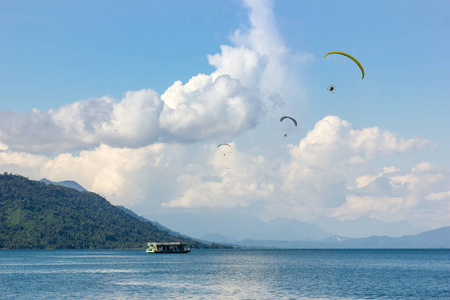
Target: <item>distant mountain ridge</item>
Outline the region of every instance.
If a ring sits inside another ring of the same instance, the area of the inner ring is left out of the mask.
[[[197,213],[170,214],[158,215],[152,215],[151,219],[156,220],[165,226],[171,228],[175,231],[182,231],[191,236],[197,237],[203,240],[208,240],[219,243],[234,241],[238,241],[250,238],[255,240],[274,239],[297,240],[318,239],[322,239],[332,235],[318,226],[313,224],[296,220],[290,220],[281,218],[267,222],[265,222],[253,216],[249,215],[234,213],[212,213],[201,215]]]
[[[246,247],[284,248],[328,248],[367,249],[450,249],[450,226],[427,231],[419,234],[399,237],[395,238],[386,236],[372,236],[365,238],[350,238],[338,236],[329,237],[323,240],[315,241],[286,241],[264,240],[246,240],[235,242],[235,244]]]
[[[120,205],[115,206],[122,210],[126,213],[144,222],[148,222],[150,223],[157,228],[163,231],[166,231],[171,235],[184,238],[188,238],[193,239],[193,238],[188,236],[172,230],[166,227],[155,221],[152,221],[147,219],[142,216],[140,216],[131,210],[125,207]]]
[[[89,190],[87,190],[76,182],[75,181],[65,180],[67,181],[55,182],[51,181],[45,178],[41,179],[40,182],[42,182],[46,184],[50,184],[62,186],[75,189],[82,192],[86,192]]]
[[[347,220],[341,221],[331,218],[323,217],[317,218],[311,222],[322,228],[333,236],[333,235],[337,235],[356,238],[365,237],[376,235],[380,236],[384,235],[388,235],[392,237],[398,237],[406,235],[412,235],[432,229],[430,228],[414,228],[407,222],[403,220],[395,222],[387,223],[377,219],[371,218],[366,216],[353,220]]]
[[[155,220],[167,227],[171,228],[175,231],[181,231],[190,236],[218,243],[235,243],[245,240],[274,240],[293,241],[322,240],[331,236],[344,236],[348,238],[362,238],[374,235],[397,237],[418,234],[431,228],[415,228],[405,221],[387,223],[377,219],[366,217],[362,217],[358,219],[341,221],[330,218],[321,218],[306,222],[293,219],[281,218],[265,222],[249,214],[230,212],[209,212],[205,214],[197,212],[186,212],[182,214],[159,214],[149,215],[150,219]]]

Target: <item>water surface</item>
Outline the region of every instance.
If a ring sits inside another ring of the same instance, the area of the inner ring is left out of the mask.
[[[224,299],[430,299],[450,299],[450,250],[320,250],[195,250],[187,254],[146,254],[144,250],[0,250],[0,294],[2,299]]]

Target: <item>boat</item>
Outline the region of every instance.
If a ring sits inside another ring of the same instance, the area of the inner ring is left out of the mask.
[[[191,249],[187,248],[187,245],[181,242],[149,242],[147,243],[148,247],[145,251],[150,254],[155,253],[155,254],[164,253],[187,253],[191,251],[189,250]]]

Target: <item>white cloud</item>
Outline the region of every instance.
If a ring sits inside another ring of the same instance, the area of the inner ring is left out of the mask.
[[[245,0],[244,2],[249,10],[249,19],[251,27],[249,31],[236,30],[232,39],[235,44],[243,46],[247,48],[254,49],[265,55],[272,55],[278,53],[286,52],[287,50],[281,37],[277,29],[275,17],[273,13],[273,6],[272,1],[268,0],[259,1],[251,0]]]
[[[132,203],[136,201],[134,198],[135,194],[127,195],[128,187],[145,182],[145,178],[141,178],[139,183],[129,180],[128,176],[141,172],[145,168],[157,168],[163,159],[163,153],[165,146],[161,144],[156,144],[136,149],[126,148],[115,148],[105,145],[101,145],[92,150],[86,151],[81,151],[78,156],[66,153],[60,155],[45,163],[41,168],[41,176],[55,181],[64,180],[64,178],[69,178],[76,181],[89,190],[100,194],[113,200],[120,199],[126,203]]]
[[[355,189],[360,189],[365,187],[372,183],[379,178],[382,178],[384,174],[388,173],[392,173],[400,171],[400,170],[393,166],[389,166],[391,167],[384,167],[381,172],[377,175],[364,175],[360,176],[355,179],[356,184]],[[349,185],[348,189],[353,189],[353,187]]]
[[[9,149],[13,151],[24,151],[33,153],[40,152],[45,152],[58,147],[58,151],[63,151],[67,149],[64,146],[70,137],[64,138],[62,130],[54,125],[51,120],[51,116],[49,112],[45,112],[35,109],[28,114],[13,112],[0,111],[0,129],[2,133],[2,143]]]
[[[35,110],[28,114],[12,112],[1,112],[0,127],[2,131],[2,149],[8,148],[14,151],[26,151],[34,153],[48,153],[57,154],[62,152],[89,149],[102,144],[118,147],[140,147],[162,141],[193,142],[214,137],[233,137],[251,128],[255,127],[262,113],[262,106],[254,89],[242,86],[239,81],[224,74],[213,80],[211,76],[205,75],[194,76],[185,86],[178,81],[164,93],[161,98],[151,89],[127,92],[120,103],[108,97],[96,98],[78,101],[47,112]]]
[[[11,150],[18,151],[25,151],[35,153],[49,153],[56,154],[68,151],[74,151],[84,149],[89,149],[104,143],[122,147],[132,147],[141,146],[157,140],[158,133],[158,118],[163,104],[156,93],[149,89],[135,92],[127,92],[122,100],[118,103],[109,97],[94,98],[63,105],[57,109],[52,109],[46,112],[35,109],[28,114],[13,112],[1,112],[0,126],[3,130],[2,139]]]
[[[256,94],[252,90],[241,85],[239,81],[231,78],[227,75],[220,76],[214,79],[210,76],[201,74],[192,78],[189,82],[183,85],[178,81],[166,91],[161,97],[166,104],[160,117],[160,121],[161,127],[165,129],[170,133],[172,138],[178,141],[196,141],[208,138],[226,136],[231,137],[236,135],[255,126],[262,112],[260,103]]]
[[[379,197],[365,196],[361,197],[359,196],[351,195],[346,198],[346,203],[335,210],[330,216],[336,217],[344,220],[347,219],[353,220],[364,215],[368,215],[373,218],[380,219],[391,222],[394,221],[399,221],[395,218],[391,219],[393,215],[398,217],[398,212],[405,209],[405,200],[401,197],[387,197],[389,196]],[[404,216],[400,215],[400,219]]]
[[[79,141],[77,143],[90,145],[96,142],[99,130],[101,131],[103,124],[109,122],[114,106],[114,100],[108,97],[103,97],[78,101],[74,103],[66,104],[55,110],[53,108],[48,112],[50,117],[51,125],[52,125],[62,131],[67,140]]]
[[[1,130],[0,133],[0,151],[4,150],[8,150],[8,146],[7,145],[2,143],[1,140]]]
[[[354,129],[349,122],[334,116],[328,116],[319,121],[316,125],[298,145],[289,147],[290,159],[283,161],[279,159],[270,162],[261,155],[240,152],[233,143],[233,154],[224,156],[215,149],[208,156],[207,163],[196,167],[194,173],[184,174],[178,176],[179,196],[163,203],[165,207],[177,207],[192,208],[217,207],[228,208],[242,206],[251,206],[261,214],[267,217],[285,216],[306,218],[326,214],[342,218],[355,218],[366,214],[379,218],[386,212],[398,212],[403,207],[411,207],[416,204],[410,198],[407,190],[401,188],[395,178],[401,174],[400,170],[394,166],[385,167],[380,170],[373,169],[371,162],[374,158],[391,154],[415,150],[428,144],[426,140],[414,139],[402,139],[387,131],[378,129],[374,130],[368,128]],[[423,170],[424,166],[415,168]]]
[[[218,69],[211,75],[215,78],[226,73],[233,78],[239,79],[244,86],[258,87],[261,100],[264,104],[264,108],[269,112],[283,106],[289,101],[295,101],[301,105],[305,105],[305,91],[300,84],[299,73],[305,63],[314,59],[314,55],[307,53],[293,53],[287,46],[278,31],[274,14],[272,1],[243,1],[249,12],[250,27],[236,30],[230,38],[234,46],[221,45],[221,53],[208,56],[209,63]]]
[[[24,176],[28,176],[34,179],[40,179],[40,169],[42,165],[49,161],[49,159],[43,156],[22,152],[14,152],[8,150],[4,151],[0,151],[0,173],[6,172],[10,172],[15,174],[19,174]]]
[[[274,185],[270,173],[273,172],[273,166],[271,162],[267,162],[262,156],[252,156],[239,152],[234,143],[231,143],[231,152],[224,154],[213,146],[209,146],[208,158],[206,164],[199,166],[192,173],[182,175],[177,178],[177,182],[180,189],[180,195],[174,199],[162,204],[166,207],[178,207],[193,208],[206,207],[221,208],[244,207],[267,200],[272,194],[274,190]]]
[[[449,201],[450,199],[450,190],[448,191],[447,191],[436,193],[431,193],[426,196],[426,200],[433,201],[442,201],[444,200]]]
[[[316,214],[320,215],[332,213],[335,217],[351,218],[372,212],[378,205],[372,201],[377,197],[384,197],[382,203],[392,201],[394,211],[398,204],[399,199],[403,201],[400,194],[385,179],[386,173],[395,176],[399,170],[392,166],[371,174],[367,172],[374,172],[371,162],[375,158],[397,153],[402,153],[424,147],[429,142],[419,139],[406,139],[398,138],[391,132],[377,128],[370,128],[354,129],[348,121],[342,120],[336,116],[327,116],[316,123],[314,129],[308,132],[306,137],[300,141],[298,145],[289,147],[291,158],[282,165],[279,173],[283,178],[283,184],[281,189],[285,195],[286,202],[290,202],[291,206],[296,207],[299,214],[308,215]],[[364,200],[358,203],[354,200],[357,196]],[[359,195],[363,190],[368,194],[364,197]],[[383,195],[384,191],[389,191],[393,194]]]
[[[208,60],[211,65],[216,67],[217,69],[212,75],[213,79],[225,74],[226,74],[233,78],[238,78],[241,83],[246,86],[258,86],[261,79],[261,76],[268,63],[268,57],[264,56],[256,51],[241,46],[237,47],[233,47],[225,45],[221,45],[221,54],[208,55]]]
[[[124,98],[118,103],[114,105],[110,120],[102,124],[103,126],[99,132],[101,132],[102,142],[115,146],[124,147],[138,147],[147,145],[156,142],[162,134],[159,125],[159,116],[163,107],[163,103],[156,92],[150,89],[145,89],[140,91],[130,91],[126,92]]]
[[[430,225],[430,219],[435,226],[444,226],[448,225],[448,219],[450,211],[450,205],[448,205],[450,185],[450,170],[434,165],[428,162],[422,162],[413,167],[409,172],[402,171],[395,168],[384,168],[384,171],[374,176],[370,175],[364,175],[357,177],[355,186],[348,191],[345,203],[334,211],[331,216],[337,217],[341,219],[354,219],[366,215],[389,222],[393,221],[406,220],[419,226],[425,226]],[[370,179],[368,183],[363,185],[359,184],[366,178]]]

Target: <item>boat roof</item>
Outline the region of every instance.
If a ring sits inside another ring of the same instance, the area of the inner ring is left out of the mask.
[[[148,242],[148,245],[181,245],[184,243],[178,242]]]

